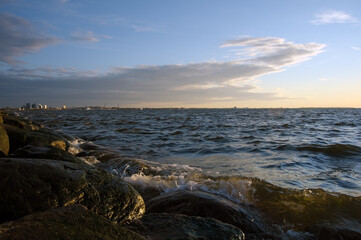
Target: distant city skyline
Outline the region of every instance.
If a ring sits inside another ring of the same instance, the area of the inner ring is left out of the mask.
[[[0,2],[0,107],[19,107],[28,102],[46,103],[50,106],[82,106],[89,105],[131,107],[199,107],[216,108],[245,107],[256,108],[279,107],[361,107],[361,2],[356,0],[334,1],[306,1],[299,2],[279,0],[271,1],[262,0],[258,1],[178,1],[114,1],[57,0],[41,1],[12,0]]]

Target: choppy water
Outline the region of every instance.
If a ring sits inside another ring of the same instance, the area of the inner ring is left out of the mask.
[[[220,195],[242,205],[251,206],[248,210],[250,215],[259,214],[265,219],[276,226],[281,226],[284,232],[279,234],[275,239],[313,239],[316,224],[330,229],[332,239],[357,239],[361,234],[361,109],[143,109],[121,109],[117,110],[103,110],[27,111],[19,112],[19,114],[42,123],[46,126],[80,138],[74,142],[86,142],[81,146],[86,153],[82,158],[119,176],[137,188],[145,199],[157,194],[181,189],[200,190]],[[350,238],[349,232],[358,232],[356,238]],[[340,238],[338,229],[342,229],[346,235]],[[89,142],[96,143],[98,147],[92,146]]]
[[[55,129],[60,129],[66,133],[119,151],[125,155],[158,162],[183,164],[200,168],[210,176],[235,176],[256,177],[281,187],[301,189],[312,188],[319,188],[332,192],[337,192],[355,196],[361,196],[361,109],[143,109],[100,110],[82,111],[78,110],[56,111],[39,111],[21,112],[29,117]]]

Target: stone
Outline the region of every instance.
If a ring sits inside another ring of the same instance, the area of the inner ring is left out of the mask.
[[[191,239],[226,240],[244,240],[245,236],[241,230],[233,226],[214,219],[189,216],[178,214],[156,213],[146,215],[141,218],[134,221],[129,225],[125,226],[127,228],[149,239],[155,240],[172,239]]]
[[[60,136],[55,134],[43,133],[38,131],[34,131],[26,129],[22,129],[12,125],[4,124],[4,126],[9,136],[10,148],[9,152],[13,152],[19,148],[30,144],[34,146],[45,147],[53,146],[65,151],[69,144],[64,138]]]
[[[4,125],[0,124],[0,156],[7,156],[9,152],[9,138],[7,132],[3,126]]]
[[[111,240],[115,239],[134,240],[144,240],[144,237],[111,222],[103,217],[96,214],[88,210],[83,205],[71,205],[73,206],[62,207],[43,212],[41,212],[26,216],[13,222],[7,222],[0,225],[0,240],[19,239],[35,239],[39,240],[58,239],[72,239],[83,240],[96,239]]]
[[[267,228],[265,223],[262,222],[259,217],[255,216],[241,204],[237,204],[229,200],[217,195],[209,193],[198,191],[180,190],[164,194],[154,198],[147,202],[147,213],[171,213],[184,214],[190,216],[197,216],[216,219],[226,223],[231,224],[241,229],[247,235],[255,233],[259,233],[263,231]]]
[[[1,115],[3,116],[3,123],[6,124],[17,127],[21,129],[30,130],[38,130],[43,127],[42,126],[34,123],[32,121],[18,117],[17,116],[5,113],[5,114]]]
[[[84,163],[82,164],[59,161],[39,159],[0,158],[0,174],[2,181],[0,181],[0,222],[9,221],[14,220],[18,218],[38,211],[42,211],[57,207],[78,204],[82,204],[92,211],[105,217],[111,221],[121,223],[133,220],[142,216],[145,211],[145,205],[143,200],[137,191],[125,182],[109,173],[95,168]]]
[[[68,152],[52,146],[41,147],[30,145],[26,145],[26,146],[16,149],[16,151],[9,155],[9,157],[16,158],[27,158],[46,159],[57,160],[69,162],[79,163],[83,163],[83,161],[74,156]]]
[[[347,224],[334,223],[332,224],[321,223],[307,227],[307,231],[315,235],[315,239],[324,240],[342,240],[346,239],[351,240],[357,240],[361,239],[361,228],[360,224],[357,226],[352,226],[356,224],[353,223]]]

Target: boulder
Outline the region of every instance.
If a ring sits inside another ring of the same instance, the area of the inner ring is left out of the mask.
[[[154,198],[147,202],[147,213],[171,213],[184,214],[190,216],[198,216],[208,218],[213,218],[229,224],[231,224],[241,229],[246,235],[256,233],[260,233],[266,230],[266,225],[258,217],[251,214],[245,206],[233,202],[220,196],[214,194],[198,191],[180,190],[164,194]]]
[[[361,239],[361,228],[360,224],[356,227],[355,224],[351,222],[347,224],[343,224],[339,222],[340,223],[321,223],[314,225],[308,227],[306,230],[315,235],[315,239],[324,240],[345,240],[343,239],[352,240],[357,240]]]
[[[131,230],[145,237],[150,240],[177,239],[197,239],[220,240],[224,239],[231,240],[244,240],[245,236],[241,230],[233,226],[214,219],[176,214],[158,213],[155,213],[146,215],[141,218],[134,221],[126,227]]]
[[[7,156],[9,152],[9,140],[7,132],[3,126],[4,125],[0,124],[0,156]]]
[[[27,145],[19,148],[8,157],[19,158],[29,158],[44,159],[48,159],[64,161],[78,163],[82,163],[83,161],[74,156],[68,152],[55,147],[50,146],[40,147],[31,145]]]
[[[3,123],[6,124],[17,127],[21,129],[30,130],[38,130],[43,127],[42,126],[34,123],[32,121],[18,117],[17,116],[5,113],[4,115],[3,113]]]
[[[144,237],[113,223],[103,217],[96,214],[88,210],[83,205],[71,205],[73,206],[62,207],[39,213],[26,216],[13,222],[7,222],[0,225],[0,240],[21,239],[35,239],[39,240],[58,239],[74,239],[81,240],[98,239],[111,240],[116,239],[133,240],[144,239]]]
[[[10,148],[9,152],[13,152],[17,149],[21,147],[25,146],[29,144],[36,146],[43,147],[50,147],[48,146],[56,147],[60,149],[65,151],[68,146],[68,142],[61,136],[56,134],[44,133],[38,131],[34,131],[26,129],[19,128],[15,126],[4,124],[4,126],[9,136]]]
[[[0,124],[4,124],[3,123],[2,113],[0,111]]]
[[[104,171],[95,168],[84,163],[82,164],[59,161],[39,159],[0,158],[0,174],[2,181],[0,181],[0,222],[9,221],[38,211],[42,211],[61,206],[65,206],[75,204],[82,204],[92,211],[105,217],[114,222],[120,223],[133,220],[141,216],[145,211],[145,205],[143,200],[139,193],[126,183],[120,179]]]

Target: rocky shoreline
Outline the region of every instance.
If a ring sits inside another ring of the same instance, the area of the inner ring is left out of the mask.
[[[69,153],[71,137],[45,128],[40,125],[7,113],[1,113],[0,118],[0,174],[1,178],[0,187],[2,193],[0,197],[0,239],[170,239],[245,239],[244,234],[239,228],[212,218],[206,218],[175,213],[158,213],[146,214],[146,205],[141,195],[131,186],[118,177],[96,166],[87,164],[79,156],[90,154],[94,146],[88,146],[88,151],[77,156]],[[100,158],[104,163],[110,160],[111,156]],[[144,167],[140,163],[134,162],[140,168]]]
[[[237,203],[216,194],[200,191],[180,190],[164,193],[158,189],[125,182],[120,175],[111,171],[117,169],[128,175],[137,174],[156,175],[153,168],[138,159],[120,156],[111,150],[94,144],[84,143],[80,146],[83,151],[77,151],[72,145],[73,137],[46,128],[29,120],[7,113],[0,113],[0,175],[2,180],[0,184],[0,239],[173,239],[360,239],[359,230],[339,229],[321,223],[300,233],[281,229],[280,225],[275,224],[275,219],[268,219],[251,206]]]

